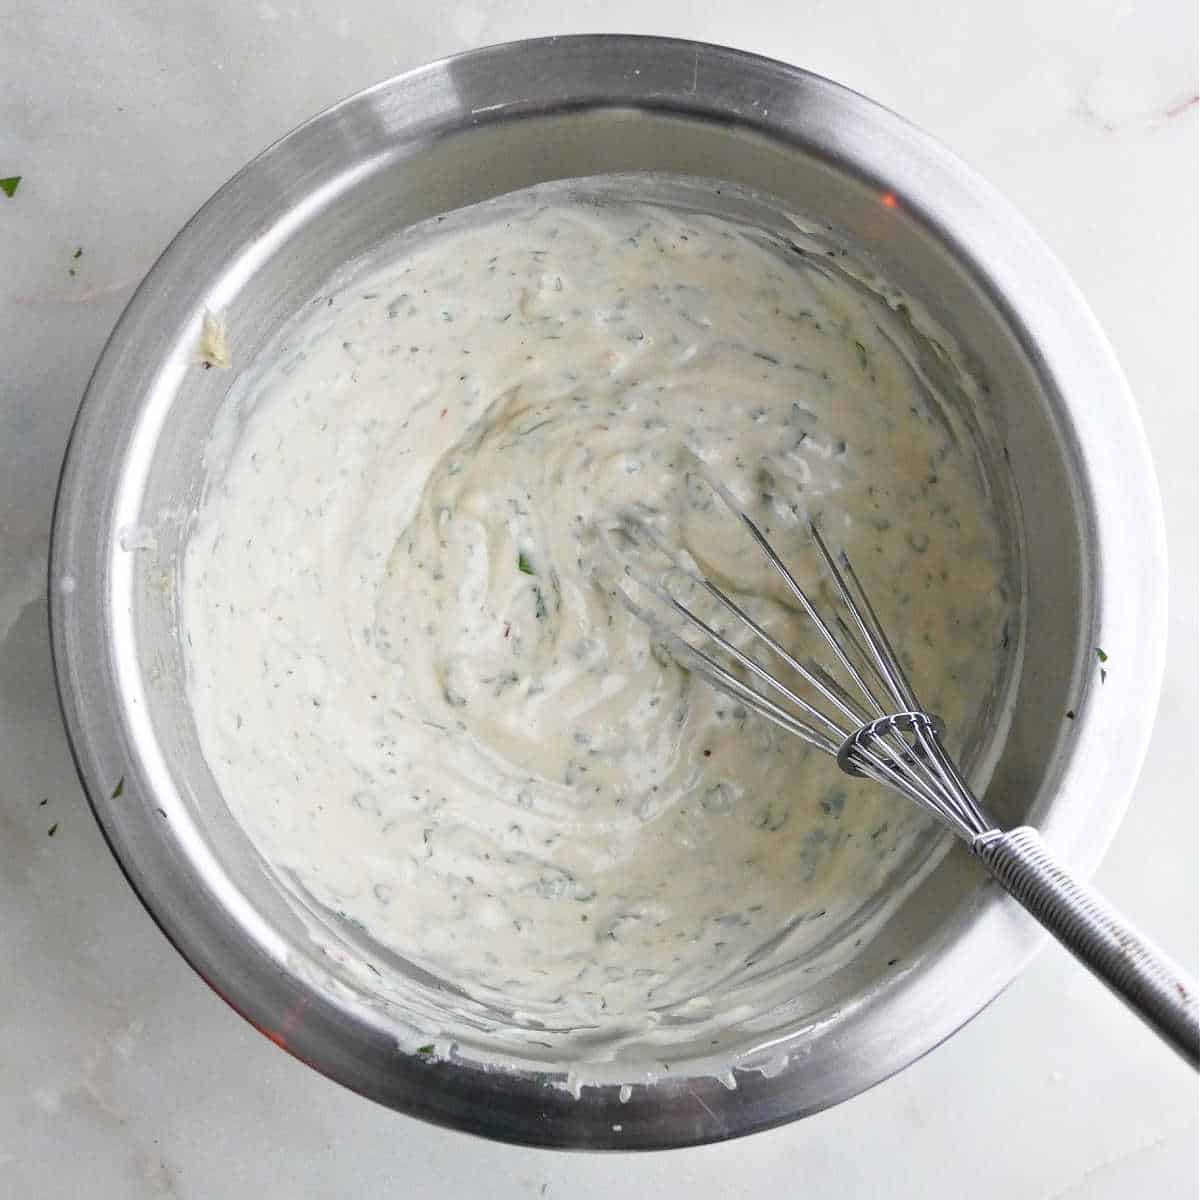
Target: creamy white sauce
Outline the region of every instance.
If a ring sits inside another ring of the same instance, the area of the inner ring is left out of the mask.
[[[811,517],[853,558],[927,705],[942,715],[959,746],[1000,680],[1006,619],[1000,535],[963,432],[937,403],[869,298],[835,273],[719,219],[627,205],[572,203],[515,205],[419,241],[386,267],[317,302],[226,421],[238,422],[231,453],[205,499],[187,549],[181,596],[190,692],[203,751],[230,807],[268,863],[382,945],[482,1000],[519,1009],[522,1021],[615,1028],[661,1012],[704,1013],[732,986],[817,947],[876,898],[926,823],[909,805],[841,775],[834,763],[742,710],[679,667],[608,591],[594,527],[631,511],[714,574],[787,645],[816,654],[812,633],[693,468],[697,458],[761,519],[804,583],[820,577],[803,525]]]

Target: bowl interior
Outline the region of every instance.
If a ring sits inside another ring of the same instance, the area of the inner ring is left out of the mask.
[[[550,170],[568,174],[595,164],[655,171],[653,177],[621,176],[623,194],[768,222],[773,207],[832,220],[872,253],[887,277],[937,312],[968,350],[993,402],[982,416],[991,428],[981,446],[992,492],[1005,502],[1011,491],[1001,445],[1014,424],[1026,431],[1044,410],[1031,402],[1038,380],[1018,359],[1004,365],[998,325],[944,252],[913,222],[893,218],[871,185],[744,132],[635,113],[594,113],[513,123],[443,141],[421,155],[353,180],[281,242],[278,252],[231,266],[236,282],[222,305],[234,360],[250,376],[269,354],[274,337],[305,309],[323,300],[331,278],[353,260],[376,261],[403,230],[420,220],[544,179]],[[187,697],[176,607],[176,569],[193,512],[220,453],[196,454],[209,440],[216,408],[240,373],[185,369],[194,343],[182,332],[169,361],[186,365],[159,394],[163,412],[139,496],[113,548],[123,568],[131,561],[132,643],[122,666],[146,697],[146,713],[176,788],[186,795],[196,825],[240,891],[289,942],[312,953],[313,915],[289,904],[228,813],[199,750]],[[958,908],[977,881],[955,856],[871,942],[871,946],[816,982],[790,981],[800,992],[768,1020],[741,1021],[722,1035],[722,1051],[743,1051],[850,1006],[885,975],[888,959],[917,962],[934,931]],[[1052,756],[1056,723],[1045,718],[1045,706],[1068,707],[1067,697],[1040,690],[1036,707],[1026,695],[988,797],[1009,821],[1025,817],[1010,798],[1036,804],[1035,793],[1013,781],[1041,775]],[[1063,599],[1029,614],[1030,656],[1036,663],[1058,655],[1077,637],[1078,559],[1069,570],[1056,550]],[[590,1056],[587,1044],[557,1039],[544,1051],[505,1036],[503,1024],[481,1007],[474,1014],[476,1040],[460,1030],[458,1053],[484,1055],[499,1052],[557,1068]],[[711,1030],[704,1029],[666,1049],[634,1048],[623,1053],[624,1069],[635,1075],[665,1057],[683,1062],[711,1056]],[[355,950],[348,931],[327,930],[326,957],[342,958],[342,983],[384,1004],[386,994],[354,968]],[[720,161],[726,187],[698,184],[692,189],[663,175],[663,166],[693,170]],[[437,997],[427,988],[395,998],[436,1023]],[[735,185],[750,182],[773,187],[776,203],[755,205]],[[907,878],[934,851],[927,837],[897,874]],[[1021,558],[1015,514],[1002,502],[1014,562]],[[1039,521],[1037,529],[1075,551],[1078,539]],[[1050,513],[1070,514],[1060,467],[1060,495],[1046,506]],[[845,931],[843,940],[875,932],[865,910],[858,929]],[[1051,671],[1061,681],[1069,678],[1069,657]],[[1037,476],[1044,489],[1055,465],[1051,459]],[[1038,442],[1053,444],[1043,418]],[[154,550],[122,551],[152,542]],[[960,303],[946,305],[956,289]]]

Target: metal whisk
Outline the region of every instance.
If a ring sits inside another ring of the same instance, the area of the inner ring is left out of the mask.
[[[1057,863],[1035,829],[1024,826],[1005,832],[985,811],[942,744],[942,723],[921,706],[846,554],[833,555],[814,524],[807,529],[849,621],[839,613],[827,621],[770,544],[762,530],[718,481],[707,482],[747,529],[852,686],[846,687],[816,662],[802,662],[714,582],[669,547],[639,517],[625,516],[606,532],[617,545],[622,572],[704,638],[706,649],[693,645],[633,598],[623,580],[617,586],[625,606],[647,623],[674,657],[749,709],[833,757],[845,773],[875,780],[919,805],[956,834],[1009,894],[1195,1067],[1200,1066],[1200,1024],[1196,985],[1169,959],[1128,925],[1095,891],[1074,879]],[[670,592],[663,582],[636,568],[621,549],[650,547],[670,564],[668,574],[678,573],[705,592],[815,693],[812,701],[744,651]],[[742,669],[741,678],[714,656],[714,650]]]

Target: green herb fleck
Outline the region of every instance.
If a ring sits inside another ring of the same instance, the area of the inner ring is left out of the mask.
[[[1102,664],[1107,663],[1109,656],[1102,648],[1096,646],[1096,654],[1098,661]]]
[[[528,575],[532,575],[536,574],[527,556],[522,550],[518,555],[517,563],[518,569],[521,573]]]
[[[72,257],[76,260],[83,256],[83,251],[82,247],[78,247],[75,251]]]
[[[548,612],[544,596],[540,587],[534,586],[535,600],[535,618],[540,621],[546,619]]]
[[[123,794],[124,784],[124,776],[122,775],[115,786],[111,794],[111,799],[117,799]]]
[[[39,801],[39,807],[45,807],[48,803],[48,796]]]
[[[434,1044],[427,1044],[417,1048],[417,1054],[424,1056],[430,1056],[434,1054],[435,1050]]]
[[[56,822],[50,826],[47,832],[47,836],[53,837],[56,833],[59,827],[59,823]]]
[[[820,802],[820,807],[826,815],[836,817],[840,816],[845,807],[848,796],[844,789],[836,788],[830,790]]]
[[[868,369],[869,359],[867,350],[864,344],[860,341],[856,340],[854,344],[857,352],[860,367],[864,370]]]
[[[0,178],[0,189],[7,197],[12,198],[15,194],[22,180],[22,176],[10,176],[12,177]]]

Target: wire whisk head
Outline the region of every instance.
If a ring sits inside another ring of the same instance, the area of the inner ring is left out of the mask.
[[[847,774],[873,779],[915,802],[969,843],[994,827],[941,743],[944,731],[940,720],[923,709],[846,553],[833,553],[814,522],[806,528],[833,593],[833,611],[826,616],[798,581],[757,524],[718,480],[699,474],[746,529],[791,601],[795,602],[831,661],[830,669],[812,659],[801,659],[689,556],[671,546],[640,516],[626,512],[598,531],[617,568],[613,586],[625,608],[648,625],[661,644],[684,666],[767,720],[834,758]],[[740,647],[718,622],[697,612],[696,598],[707,597],[713,611],[733,617],[734,627],[749,635],[749,648]],[[767,650],[775,666],[767,668],[750,649]],[[781,668],[789,670],[798,682],[781,679]]]

